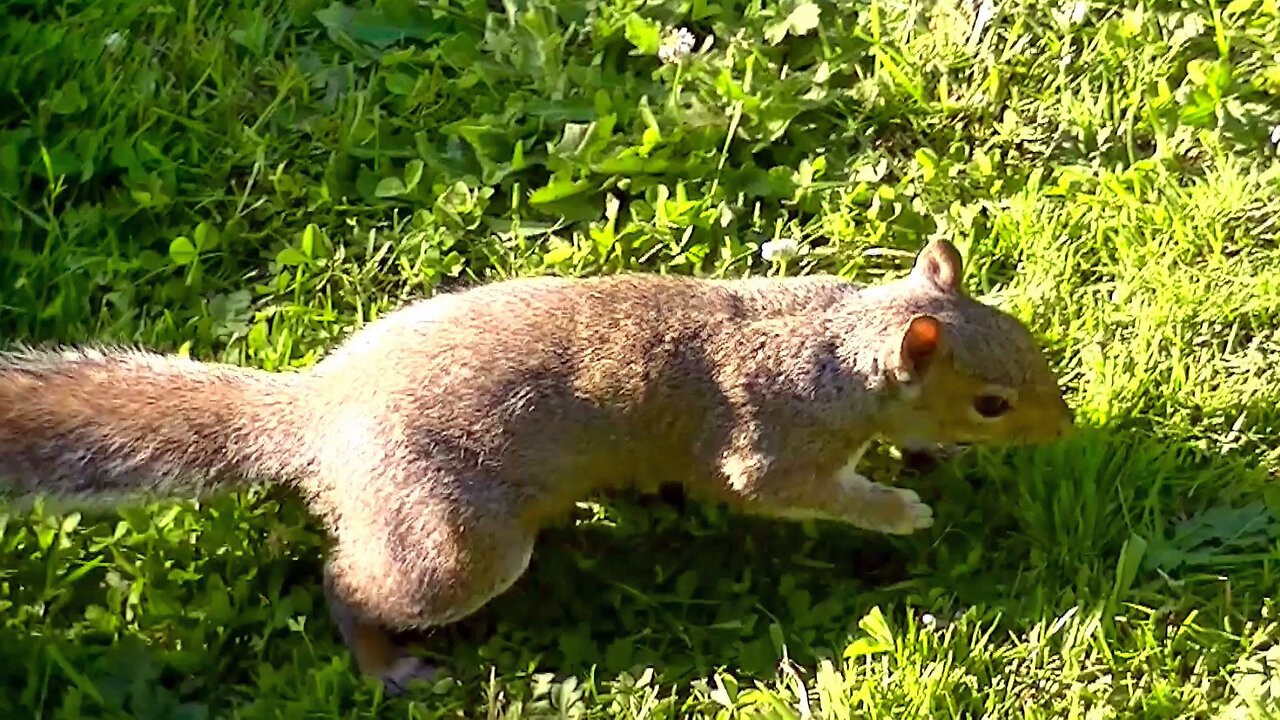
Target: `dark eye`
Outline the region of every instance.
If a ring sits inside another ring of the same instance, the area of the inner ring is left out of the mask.
[[[996,418],[1008,412],[1011,406],[1007,399],[998,395],[979,395],[974,400],[973,404],[976,411],[982,416],[986,418]]]

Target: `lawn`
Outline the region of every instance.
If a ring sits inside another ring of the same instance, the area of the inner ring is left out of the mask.
[[[1156,1],[519,0],[357,3],[326,0],[8,0],[0,27],[0,343],[121,343],[276,370],[308,366],[353,329],[411,298],[507,276],[644,270],[716,276],[829,272],[873,283],[903,273],[929,236],[949,237],[966,255],[968,289],[1024,319],[1049,350],[1082,426],[1070,441],[1037,450],[976,450],[923,475],[883,453],[873,474],[917,488],[939,517],[935,528],[901,539],[827,525],[761,521],[667,499],[600,497],[541,539],[529,574],[475,617],[424,635],[421,650],[448,672],[396,700],[354,675],[319,595],[324,540],[298,500],[281,490],[79,513],[0,508],[0,718],[592,717],[597,718],[1267,717],[1280,712],[1280,445],[1280,12],[1276,0]]]

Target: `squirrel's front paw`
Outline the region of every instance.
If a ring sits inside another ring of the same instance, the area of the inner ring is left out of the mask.
[[[871,531],[893,534],[908,534],[932,526],[934,521],[932,508],[921,500],[918,493],[910,489],[892,487],[869,481],[860,477],[854,478],[841,478],[847,492],[858,492],[862,497],[854,524]]]
[[[934,524],[933,510],[928,504],[924,503],[915,491],[904,488],[885,488],[897,495],[899,508],[897,513],[891,513],[891,517],[883,518],[887,521],[879,531],[895,534],[909,534],[916,531],[930,527]]]

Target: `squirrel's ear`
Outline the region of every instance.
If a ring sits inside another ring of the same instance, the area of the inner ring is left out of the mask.
[[[939,239],[930,242],[918,256],[912,271],[912,276],[930,283],[943,291],[960,292],[963,271],[961,254],[950,241]]]
[[[900,341],[896,366],[900,380],[908,381],[917,379],[925,373],[941,352],[943,343],[941,322],[935,317],[928,315],[917,315],[909,321]]]

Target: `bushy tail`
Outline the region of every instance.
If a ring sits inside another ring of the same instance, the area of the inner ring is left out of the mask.
[[[16,489],[18,496],[48,495],[87,499],[141,494],[186,497],[204,494],[232,482],[265,479],[285,480],[304,471],[307,461],[305,394],[300,390],[300,375],[282,375],[136,352],[102,353],[76,350],[68,353],[34,352],[0,355],[0,494]]]

